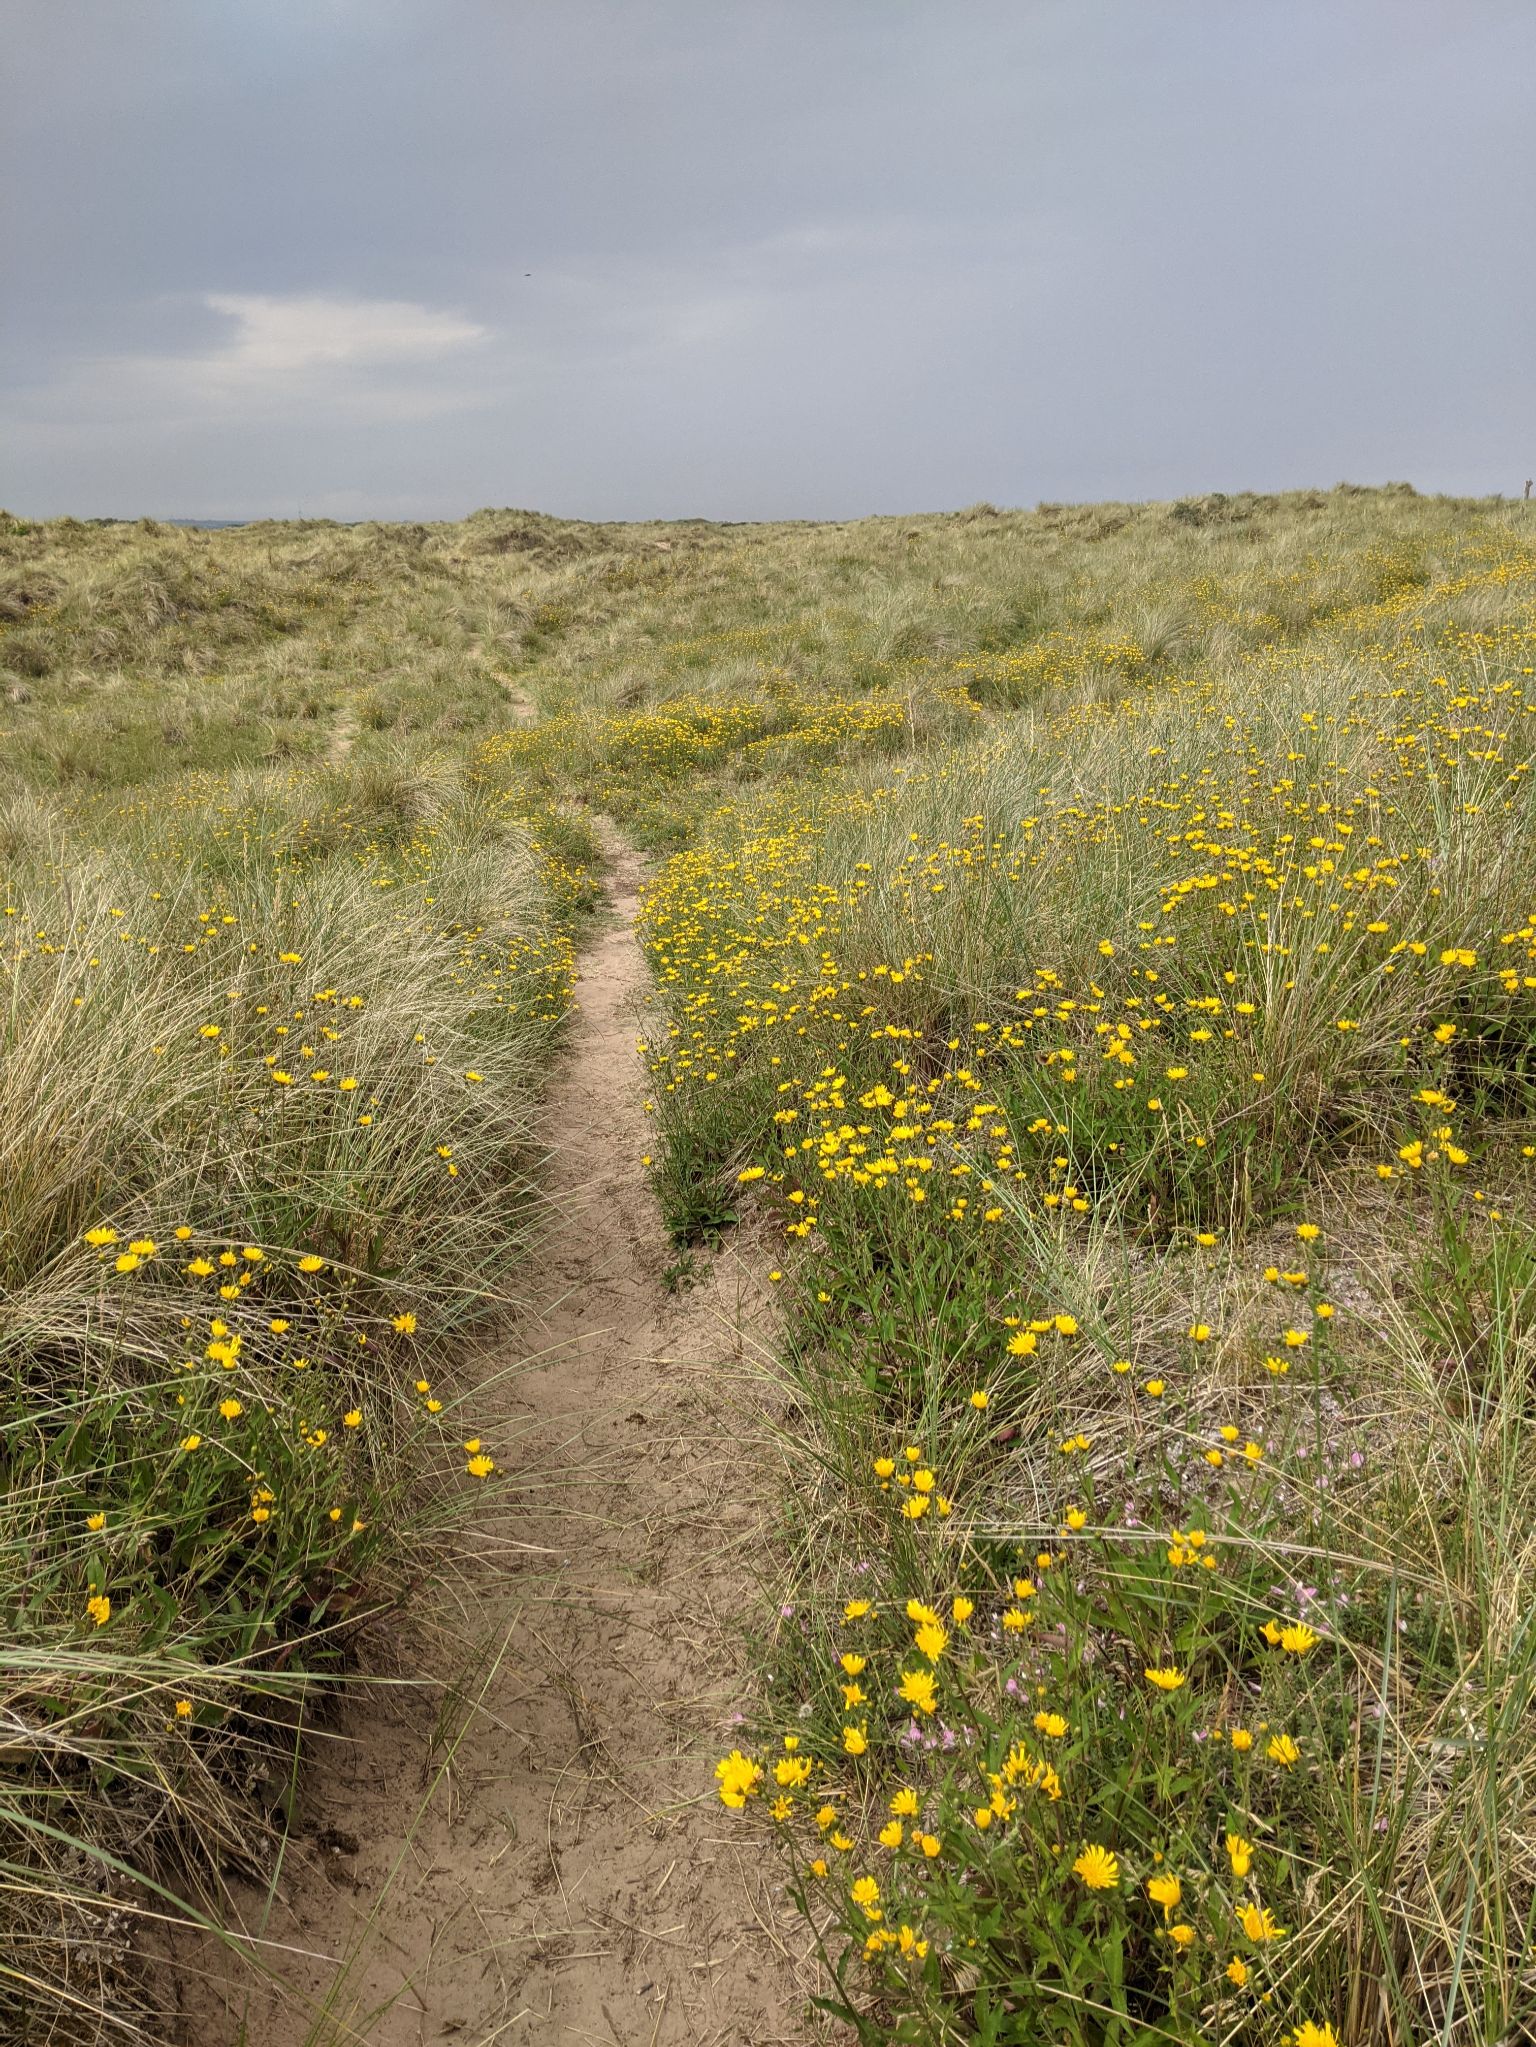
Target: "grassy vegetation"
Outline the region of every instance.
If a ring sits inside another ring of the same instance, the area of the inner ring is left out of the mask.
[[[750,1215],[779,1230],[796,1410],[783,1606],[721,1795],[774,1841],[827,1960],[829,2004],[868,2042],[1513,2041],[1536,2024],[1533,1385],[1536,985],[1536,541],[1520,507],[1430,500],[1393,488],[789,528],[587,527],[501,512],[434,529],[260,527],[212,535],[11,524],[0,577],[8,1021],[1,1232],[7,1564],[27,1579],[11,1685],[13,1884],[69,1874],[43,1828],[101,1843],[239,1834],[239,1788],[308,1673],[328,1669],[358,1608],[399,1594],[426,1514],[456,1511],[475,1414],[415,1385],[537,1221],[521,1120],[561,1010],[592,856],[571,794],[607,809],[659,859],[643,922],[657,982],[649,1041],[658,1194],[684,1246]]]
[[[29,622],[0,640],[14,684],[0,820],[0,1566],[8,1624],[0,1707],[5,1753],[0,2032],[61,2039],[134,2023],[123,1918],[103,1912],[130,1870],[183,1895],[254,1859],[292,1791],[294,1735],[312,1682],[344,1671],[359,1623],[401,1598],[448,1521],[508,1479],[517,1446],[482,1434],[483,1395],[454,1370],[453,1339],[506,1296],[540,1214],[528,1113],[569,995],[575,927],[593,887],[587,828],[514,782],[472,771],[434,655],[415,649],[328,683],[335,634],[383,643],[353,605],[371,549],[348,535],[258,538],[215,573],[204,539],[63,527],[10,530],[8,592]],[[405,614],[422,599],[402,580],[391,596]]]

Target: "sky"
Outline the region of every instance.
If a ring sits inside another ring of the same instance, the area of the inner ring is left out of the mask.
[[[1536,461],[1536,5],[1518,0],[11,0],[0,67],[0,504],[29,516],[452,518],[489,504],[595,518],[805,518],[1406,480],[1427,491],[1519,494]]]

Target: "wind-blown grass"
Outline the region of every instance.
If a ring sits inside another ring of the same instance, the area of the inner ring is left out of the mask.
[[[189,1854],[205,1875],[260,1854],[260,1828],[288,1802],[295,1735],[310,1685],[342,1673],[359,1621],[401,1597],[443,1525],[515,1463],[515,1445],[495,1440],[449,1366],[452,1338],[515,1293],[517,1262],[541,1214],[528,1112],[569,994],[571,910],[584,887],[505,797],[456,797],[445,769],[331,771],[322,783],[214,781],[127,820],[94,852],[35,800],[11,806],[0,953],[0,1571],[10,1623],[0,1693],[13,1951],[0,1978],[0,2009],[90,2033],[122,1991],[121,1920],[93,1907],[133,1905],[132,1870],[175,1895]]]
[[[1465,2042],[1523,2038],[1533,2024],[1532,1413],[1536,836],[1530,796],[1536,573],[1520,508],[1340,490],[802,527],[590,526],[501,511],[436,529],[0,527],[0,868],[7,1061],[0,1073],[1,1551],[17,1615],[1,1695],[10,2005],[80,2034],[130,2013],[106,1899],[240,1852],[287,1794],[305,1688],[337,1671],[359,1614],[400,1598],[435,1527],[514,1463],[456,1379],[452,1337],[507,1288],[539,1211],[525,1116],[569,991],[571,928],[593,892],[583,804],[605,807],[660,860],[643,916],[657,987],[647,1040],[658,1191],[680,1241],[716,1235],[746,1212],[782,1227],[797,1435],[783,1603],[721,1792],[774,1842],[826,1959],[829,2003],[869,2042]]]
[[[649,892],[646,927],[665,1007],[650,1041],[664,1196],[680,1233],[708,1231],[757,1202],[783,1222],[804,1434],[795,1577],[766,1664],[754,1742],[721,1761],[725,1803],[761,1811],[828,1960],[831,2005],[868,2041],[1492,2040],[1529,2028],[1536,1836],[1530,1792],[1536,1647],[1519,1589],[1531,1568],[1532,1047],[1536,1042],[1536,825],[1529,786],[1536,562],[1515,540],[1358,602],[1306,607],[1302,638],[1160,678],[1139,654],[1105,690],[1105,656],[1082,648],[1031,716],[877,771],[829,769],[718,810]],[[1036,653],[968,667],[994,703],[1034,700]]]

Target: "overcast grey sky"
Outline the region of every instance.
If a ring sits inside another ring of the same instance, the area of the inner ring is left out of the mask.
[[[1516,493],[1536,465],[1536,12],[1533,0],[11,0],[2,44],[0,502],[28,514],[455,516],[487,503],[587,516],[817,516],[1409,478],[1423,489]]]

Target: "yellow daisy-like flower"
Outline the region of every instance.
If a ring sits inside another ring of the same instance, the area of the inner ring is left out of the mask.
[[[1247,1903],[1239,1909],[1238,1917],[1248,1938],[1257,1944],[1283,1939],[1286,1931],[1276,1924],[1269,1909],[1254,1903]]]
[[[1186,1674],[1176,1666],[1146,1667],[1144,1673],[1146,1680],[1156,1688],[1165,1692],[1174,1692],[1186,1683]]]
[[[915,1669],[903,1673],[902,1681],[897,1690],[897,1696],[923,1714],[930,1715],[936,1711],[936,1686],[933,1674],[929,1671]]]
[[[1117,1856],[1110,1850],[1100,1845],[1089,1845],[1077,1856],[1072,1865],[1073,1871],[1089,1889],[1103,1891],[1119,1888],[1120,1872]]]
[[[721,1802],[729,1808],[738,1810],[744,1807],[747,1797],[755,1794],[763,1773],[760,1765],[736,1749],[718,1762],[715,1771]]]
[[[1147,1880],[1146,1890],[1152,1901],[1162,1907],[1166,1918],[1180,1903],[1182,1896],[1182,1887],[1179,1877],[1170,1873],[1162,1873]]]

